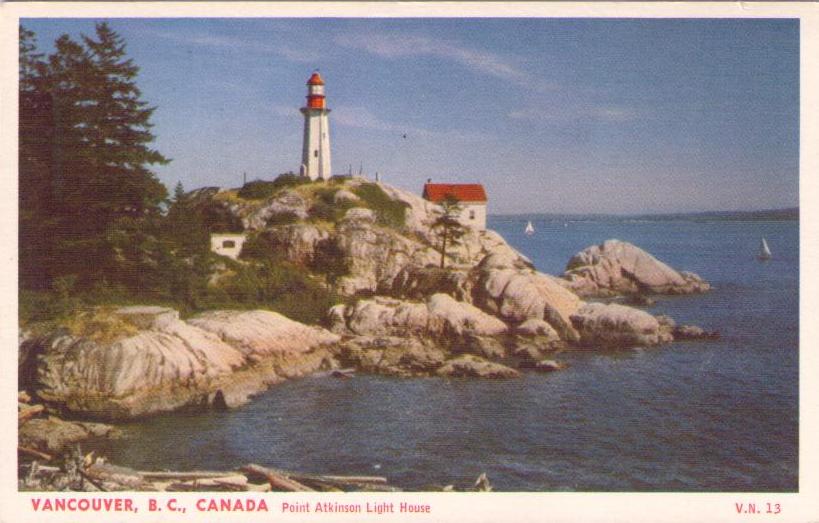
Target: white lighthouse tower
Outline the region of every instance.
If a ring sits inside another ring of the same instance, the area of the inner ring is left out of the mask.
[[[318,72],[314,72],[307,82],[308,92],[306,106],[300,109],[305,118],[303,144],[302,161],[300,171],[301,175],[306,176],[313,180],[320,178],[327,180],[332,176],[328,116],[330,109],[326,108],[324,82]]]

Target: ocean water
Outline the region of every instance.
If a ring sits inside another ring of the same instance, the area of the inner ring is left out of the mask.
[[[278,385],[242,408],[224,412],[170,414],[123,426],[125,438],[101,446],[104,452],[119,463],[142,469],[231,469],[249,461],[303,472],[385,475],[394,484],[411,490],[450,483],[463,488],[484,471],[498,491],[798,491],[799,247],[798,222],[534,220],[536,235],[524,236],[525,219],[493,217],[489,224],[545,272],[559,275],[570,257],[583,248],[612,237],[632,242],[676,268],[696,272],[714,285],[714,291],[704,295],[660,298],[650,312],[722,332],[718,341],[676,343],[655,348],[609,352],[571,351],[558,355],[570,367],[551,374],[527,373],[519,380],[403,379],[361,375],[349,380],[311,377]],[[761,236],[766,238],[775,257],[764,263],[754,259]]]

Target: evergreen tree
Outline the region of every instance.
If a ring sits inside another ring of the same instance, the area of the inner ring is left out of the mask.
[[[47,287],[57,276],[76,274],[86,286],[99,278],[99,268],[111,265],[114,259],[122,259],[122,251],[118,249],[123,230],[139,229],[142,220],[158,216],[167,191],[147,166],[168,163],[167,159],[148,145],[153,141],[150,119],[154,109],[144,102],[135,81],[139,68],[126,58],[124,41],[106,23],[96,25],[95,37],[82,36],[82,44],[65,35],[56,39],[54,52],[43,63],[36,51],[33,32],[20,28],[20,97],[34,102],[20,103],[21,273],[24,285]],[[26,277],[22,267],[38,268]]]
[[[105,190],[106,197],[98,202],[96,207],[104,222],[124,216],[138,216],[158,212],[159,206],[167,195],[166,189],[146,166],[150,164],[166,164],[169,160],[147,145],[154,140],[150,120],[155,108],[140,100],[141,92],[134,81],[139,70],[132,60],[126,58],[124,40],[104,22],[96,25],[96,39],[83,36],[89,59],[88,84],[90,99],[83,116],[89,129],[88,145],[95,153],[91,156],[93,174]]]
[[[180,180],[176,185],[174,189],[174,193],[173,202],[178,203],[182,202],[185,198],[185,194],[184,186]]]
[[[54,220],[48,215],[52,205],[52,146],[54,134],[52,99],[44,89],[45,64],[42,54],[37,52],[35,34],[20,25],[19,32],[19,143],[18,155],[19,175],[18,193],[19,197],[19,276],[22,285],[28,288],[47,286],[50,278],[46,261],[52,257],[50,238]]]
[[[440,268],[444,268],[448,248],[454,247],[460,244],[460,240],[466,232],[464,227],[458,219],[462,211],[462,208],[458,199],[449,194],[440,204],[438,212],[438,216],[431,226],[433,230],[437,233],[441,241],[439,249],[441,256]]]
[[[36,41],[36,36],[33,32],[20,25],[19,28],[19,71],[20,93],[30,93],[36,91],[40,80],[42,76],[44,64],[43,59],[43,54],[37,52]]]

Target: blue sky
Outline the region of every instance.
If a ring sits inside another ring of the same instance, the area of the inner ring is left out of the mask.
[[[128,53],[142,69],[137,81],[146,100],[157,107],[154,118],[157,149],[174,161],[154,170],[170,190],[180,180],[187,190],[206,185],[239,186],[245,171],[249,179],[270,179],[300,165],[305,83],[313,69],[319,68],[327,84],[334,172],[379,171],[384,181],[419,193],[424,180],[484,183],[490,196],[490,213],[633,213],[774,208],[798,205],[799,89],[799,21],[759,19],[256,19],[108,19],[110,25],[126,39]],[[28,19],[22,23],[37,33],[41,50],[48,51],[59,34],[92,34],[95,19]]]

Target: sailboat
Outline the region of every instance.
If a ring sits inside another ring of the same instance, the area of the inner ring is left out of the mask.
[[[524,231],[526,235],[530,236],[534,234],[535,230],[531,221],[528,221],[528,222]]]
[[[772,254],[766,241],[763,237],[761,240],[759,253],[756,257],[760,260],[768,260],[772,258]]]

